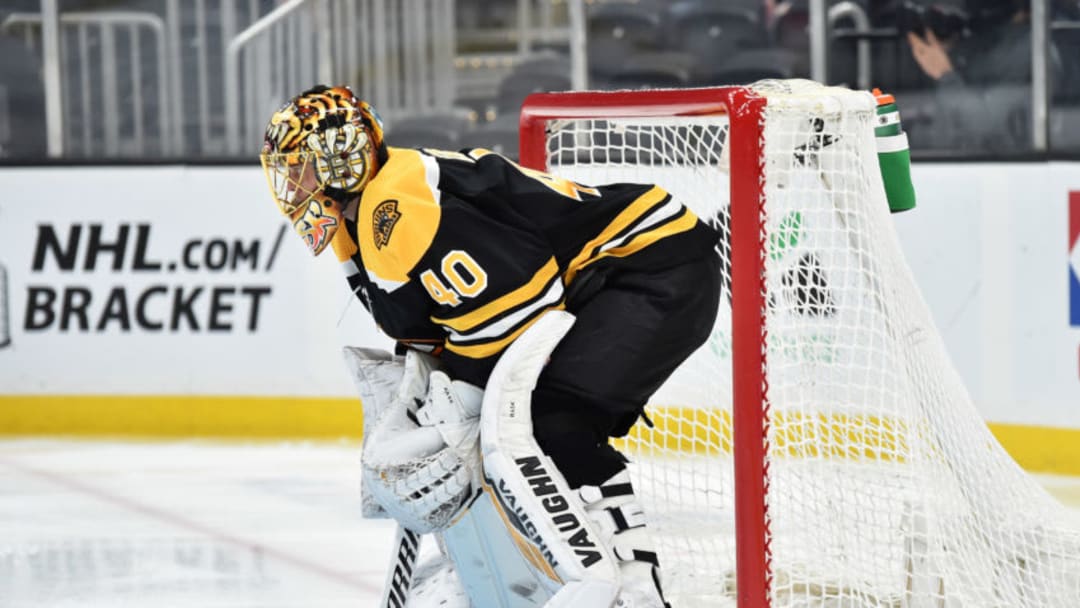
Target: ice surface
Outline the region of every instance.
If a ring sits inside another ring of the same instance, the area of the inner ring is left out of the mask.
[[[393,523],[360,518],[358,445],[224,445],[204,443],[111,443],[55,441],[0,441],[0,606],[11,608],[126,606],[154,607],[352,607],[376,605],[390,557]]]
[[[328,444],[161,442],[144,443],[53,440],[0,440],[0,605],[5,608],[78,607],[202,608],[355,607],[376,605],[390,557],[393,522],[360,518],[359,477],[359,446],[354,443]],[[1044,483],[1056,496],[1080,506],[1080,480],[1046,476]]]

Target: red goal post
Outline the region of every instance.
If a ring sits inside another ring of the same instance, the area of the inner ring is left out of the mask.
[[[524,102],[520,117],[520,161],[524,167],[548,171],[547,127],[548,121],[581,118],[636,118],[686,116],[728,116],[730,126],[731,197],[732,316],[732,351],[749,355],[733,359],[734,399],[733,415],[735,474],[738,498],[736,506],[737,585],[741,607],[767,606],[768,550],[766,530],[765,477],[765,380],[763,252],[763,158],[762,149],[764,98],[745,87],[718,87],[697,89],[548,93],[531,94]]]

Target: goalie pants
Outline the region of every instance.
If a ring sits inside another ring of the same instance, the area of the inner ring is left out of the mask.
[[[598,485],[625,468],[626,458],[607,443],[609,438],[624,436],[642,414],[647,401],[666,379],[694,351],[708,339],[718,312],[721,274],[719,257],[711,252],[691,262],[655,271],[631,271],[612,269],[580,280],[589,284],[584,295],[568,297],[567,309],[578,317],[576,323],[556,349],[537,382],[532,404],[534,434],[538,443],[564,475],[572,489],[585,485]]]

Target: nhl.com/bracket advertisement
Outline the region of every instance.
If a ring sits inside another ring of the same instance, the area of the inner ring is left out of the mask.
[[[106,394],[353,395],[339,355],[342,343],[384,343],[359,303],[350,303],[348,290],[332,252],[314,260],[274,205],[258,167],[187,168],[183,167],[5,169],[6,182],[15,186],[0,199],[0,379],[4,393]]]
[[[20,327],[25,332],[104,332],[112,328],[122,332],[206,332],[258,331],[261,306],[274,290],[269,284],[243,282],[257,279],[258,272],[270,273],[287,227],[283,223],[272,237],[189,237],[171,260],[156,260],[151,252],[153,224],[120,222],[113,224],[38,224],[35,229],[30,278],[49,275],[51,269],[59,271],[60,281],[28,283]],[[128,275],[124,281],[104,286],[98,275]],[[178,271],[206,281],[171,281]],[[62,282],[69,277],[82,282]]]

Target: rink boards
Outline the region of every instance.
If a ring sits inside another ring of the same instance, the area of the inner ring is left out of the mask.
[[[5,270],[2,311],[6,335],[0,346],[0,433],[158,436],[357,437],[361,412],[338,354],[346,343],[388,348],[390,344],[348,294],[335,262],[327,256],[313,261],[267,202],[263,177],[256,167],[60,167],[56,168],[5,168],[0,175],[8,193],[0,203],[0,265]],[[895,219],[907,255],[954,360],[978,407],[1007,448],[1027,467],[1062,472],[1080,469],[1080,409],[1080,327],[1070,326],[1070,276],[1075,273],[1068,237],[1070,192],[1080,191],[1076,164],[1042,163],[1027,165],[931,165],[915,168],[920,207]],[[688,433],[680,421],[677,450],[693,450],[722,426],[703,425]],[[696,395],[662,394],[656,405],[683,408],[700,402]],[[43,182],[50,183],[50,205],[33,204]]]

